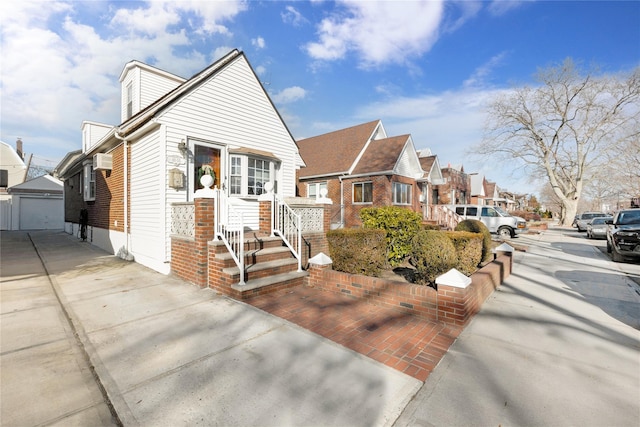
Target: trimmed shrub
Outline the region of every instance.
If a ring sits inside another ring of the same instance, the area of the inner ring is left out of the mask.
[[[354,274],[361,274],[369,276],[379,276],[387,264],[385,231],[376,229],[336,229],[326,233],[329,250],[329,254],[333,262],[333,270]]]
[[[438,276],[445,273],[456,266],[458,261],[455,248],[450,238],[443,231],[425,230],[421,230],[413,238],[411,244],[411,253],[410,263],[416,268],[415,283],[423,285],[433,284]]]
[[[492,257],[492,251],[491,234],[489,230],[482,222],[478,220],[469,219],[461,221],[456,227],[454,231],[466,231],[474,233],[481,233],[483,236],[482,249],[481,262],[489,261]]]
[[[459,271],[467,276],[469,276],[477,270],[482,258],[483,236],[481,233],[474,233],[462,231],[449,231],[444,232],[451,240],[455,248],[458,260],[458,262],[455,268]]]
[[[361,209],[359,214],[364,228],[371,229],[381,229],[386,231],[387,255],[389,264],[393,267],[400,265],[410,253],[411,249],[411,240],[420,229],[422,220],[421,215],[408,209],[395,206],[385,206],[387,207],[369,208]]]

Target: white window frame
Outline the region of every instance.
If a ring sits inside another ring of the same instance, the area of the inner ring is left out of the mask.
[[[355,204],[361,204],[363,205],[368,204],[372,204],[373,202],[373,182],[371,181],[362,181],[364,182],[360,182],[354,183],[352,185],[352,203]],[[366,192],[365,194],[365,187],[363,186],[367,185],[367,184],[371,186],[371,200],[369,201],[357,201],[355,199],[355,193],[356,195],[355,187],[358,186],[362,186],[362,193],[363,200],[364,200]]]
[[[322,189],[327,189],[327,180],[322,182],[308,183],[307,186],[307,197],[312,198],[316,198],[316,199],[320,197],[320,193]]]
[[[83,166],[83,174],[84,192],[83,197],[85,201],[94,201],[96,197],[95,169],[93,167],[93,162],[86,162]]]
[[[261,194],[250,194],[249,187],[249,164],[251,160],[268,163],[268,180],[262,180],[263,192],[265,182],[272,182],[275,193],[277,193],[277,173],[280,165],[273,159],[257,156],[242,154],[230,154],[229,189],[229,196],[243,198],[256,198]],[[237,185],[235,181],[240,178],[240,192],[236,192]],[[240,170],[238,175],[238,167]]]
[[[392,182],[392,200],[394,205],[412,205],[412,185],[400,182]]]
[[[133,113],[133,86],[131,81],[126,87],[126,107],[125,105],[126,111],[126,118],[128,119],[132,117]]]

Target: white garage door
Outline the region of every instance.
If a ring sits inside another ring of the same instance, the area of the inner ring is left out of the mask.
[[[27,230],[48,229],[46,230],[60,229],[64,229],[64,203],[62,199],[55,199],[31,198],[22,196],[20,199],[20,230]]]

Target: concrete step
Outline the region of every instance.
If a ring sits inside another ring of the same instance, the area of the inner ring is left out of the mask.
[[[256,279],[268,276],[276,275],[297,270],[297,259],[292,257],[290,258],[273,260],[245,266],[245,281]],[[239,282],[240,274],[239,266],[234,265],[234,266],[222,269],[222,273],[233,278]]]
[[[241,299],[247,299],[255,296],[273,292],[280,290],[302,285],[305,277],[309,274],[307,271],[293,271],[264,277],[247,281],[243,286],[238,283],[231,286],[236,298]]]
[[[293,256],[290,250],[285,246],[277,246],[275,247],[269,247],[262,249],[257,249],[246,251],[244,255],[245,263],[246,266],[274,260],[292,258]],[[216,254],[216,258],[221,260],[225,263],[225,267],[232,267],[236,264],[230,252],[226,251],[221,253]]]

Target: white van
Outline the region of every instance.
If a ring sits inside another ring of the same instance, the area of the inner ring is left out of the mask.
[[[448,208],[464,219],[472,219],[479,220],[485,224],[491,233],[497,234],[503,238],[508,238],[527,231],[527,223],[523,218],[513,216],[501,208],[496,206],[468,205],[447,205]]]

